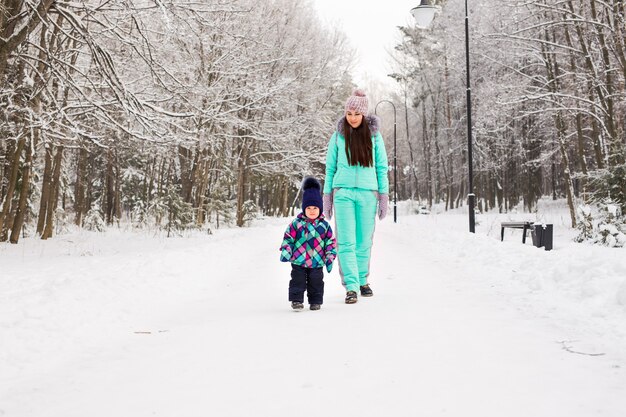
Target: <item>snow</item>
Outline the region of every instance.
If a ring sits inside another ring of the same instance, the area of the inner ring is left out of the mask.
[[[626,260],[624,250],[574,243],[567,212],[562,206],[546,207],[541,214],[478,215],[477,234],[467,233],[467,215],[461,212],[408,215],[408,207],[401,205],[397,225],[391,215],[377,226],[370,280],[375,296],[346,306],[336,267],[326,278],[325,302],[321,311],[292,312],[286,299],[290,265],[278,262],[281,237],[289,219],[260,219],[251,228],[214,230],[213,236],[199,233],[169,239],[159,233],[110,229],[105,233],[78,231],[46,241],[28,238],[16,245],[0,244],[0,417],[87,416],[318,416],[322,415],[405,416],[556,417],[623,416],[626,405]],[[521,230],[508,230],[500,243],[500,220],[538,220],[555,225],[554,250],[546,251],[521,242]]]

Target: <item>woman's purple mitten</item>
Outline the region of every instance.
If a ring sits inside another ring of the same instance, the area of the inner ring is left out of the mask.
[[[379,206],[378,207],[378,216],[379,220],[383,220],[386,217],[388,209],[389,198],[388,194],[379,194],[378,201]]]
[[[323,194],[323,214],[325,218],[329,220],[332,218],[333,212],[333,198],[332,194]]]

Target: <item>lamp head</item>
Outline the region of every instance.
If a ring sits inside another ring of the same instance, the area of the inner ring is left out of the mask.
[[[432,5],[430,0],[421,0],[420,5],[412,9],[411,12],[416,22],[416,25],[420,28],[427,28],[431,23],[437,10],[437,7]]]

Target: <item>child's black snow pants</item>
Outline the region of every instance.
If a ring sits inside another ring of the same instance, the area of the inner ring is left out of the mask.
[[[308,304],[322,304],[323,302],[324,285],[323,278],[323,268],[308,268],[293,264],[292,265],[291,279],[289,283],[289,301],[293,301],[304,302],[304,292],[307,291]]]

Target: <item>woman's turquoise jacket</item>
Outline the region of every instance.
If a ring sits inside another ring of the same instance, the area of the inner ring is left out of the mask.
[[[388,160],[383,139],[379,131],[380,119],[374,115],[365,117],[372,135],[374,163],[372,167],[364,167],[360,165],[353,166],[349,164],[345,150],[345,139],[342,133],[345,117],[339,120],[336,130],[331,137],[328,146],[326,161],[326,172],[323,191],[326,194],[332,193],[333,189],[344,188],[356,188],[376,191],[380,194],[388,194],[389,190],[388,175]]]

